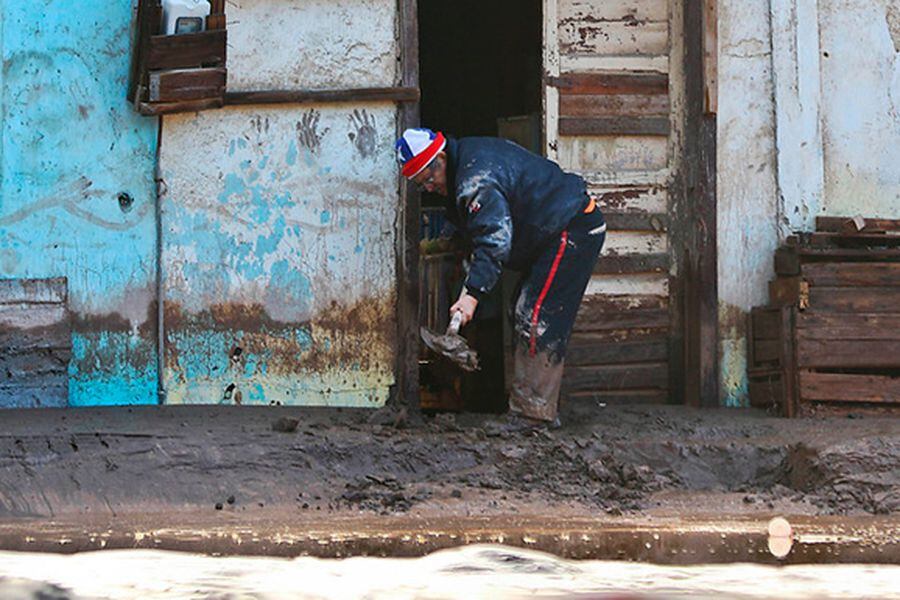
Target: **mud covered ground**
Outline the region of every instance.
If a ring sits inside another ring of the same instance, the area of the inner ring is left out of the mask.
[[[468,516],[534,514],[582,516],[726,514],[805,514],[891,515],[900,512],[900,420],[883,418],[782,420],[751,411],[729,409],[701,411],[667,406],[625,407],[583,407],[563,412],[564,427],[558,430],[517,433],[505,430],[502,417],[470,414],[411,417],[395,410],[364,411],[237,407],[170,407],[5,411],[0,416],[0,520],[178,512],[246,513],[276,509],[307,518],[348,515]],[[291,430],[289,418],[299,420],[296,430]]]

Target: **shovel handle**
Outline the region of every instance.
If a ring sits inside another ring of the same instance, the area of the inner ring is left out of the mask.
[[[452,334],[457,334],[459,331],[462,322],[463,314],[461,311],[456,311],[453,315],[450,323],[447,330],[447,333]]]

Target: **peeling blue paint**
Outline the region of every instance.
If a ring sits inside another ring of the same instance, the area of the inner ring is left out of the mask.
[[[148,319],[155,275],[154,173],[158,120],[137,115],[125,99],[130,62],[131,0],[79,4],[76,10],[56,0],[31,0],[27,2],[0,1],[2,72],[0,79],[0,247],[5,249],[0,258],[0,277],[23,278],[68,277],[69,305],[76,317],[72,345],[83,352],[73,357],[70,369],[69,404],[77,405],[156,403],[155,345],[151,335],[133,333]],[[122,211],[116,199],[122,191],[135,199],[130,211]],[[101,344],[87,353],[86,344]]]

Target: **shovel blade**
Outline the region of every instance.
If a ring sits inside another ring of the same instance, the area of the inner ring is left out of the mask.
[[[479,363],[477,353],[468,347],[466,340],[458,334],[438,334],[423,326],[419,329],[421,337],[426,346],[435,353],[447,358],[464,370],[471,372],[479,369]]]

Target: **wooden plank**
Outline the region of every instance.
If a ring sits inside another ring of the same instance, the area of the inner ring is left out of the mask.
[[[777,409],[780,413],[783,409],[785,395],[783,374],[779,371],[774,371],[766,374],[749,374],[748,379],[748,393],[750,400],[750,405],[754,407],[768,410],[773,409]]]
[[[782,386],[784,394],[782,404],[782,413],[790,419],[796,416],[798,407],[798,378],[797,347],[794,332],[798,311],[795,307],[790,308],[783,308],[780,312],[781,321],[780,350],[780,364],[783,374]]]
[[[663,213],[651,213],[639,211],[605,211],[603,215],[609,230],[614,231],[643,231],[662,232],[667,230],[669,221],[668,215]]]
[[[805,310],[808,306],[808,294],[809,288],[807,283],[799,276],[794,277],[779,277],[769,282],[768,286],[769,290],[769,304],[772,306],[795,306]]]
[[[65,373],[45,378],[38,382],[32,380],[26,383],[19,383],[7,385],[0,383],[0,407],[5,408],[59,408],[66,407],[68,402],[68,377]]]
[[[668,17],[668,0],[560,0],[558,7],[558,18],[562,21],[625,21],[631,19],[638,21],[665,21]]]
[[[35,304],[58,304],[67,302],[67,278],[33,279],[17,278],[15,279],[0,279],[0,305],[28,303]]]
[[[625,274],[648,273],[659,273],[668,271],[669,265],[669,255],[662,253],[636,254],[603,256],[596,262],[593,274]]]
[[[778,339],[781,335],[781,310],[764,307],[751,309],[751,317],[754,339]]]
[[[585,310],[580,311],[575,324],[575,331],[586,331],[633,328],[663,328],[669,326],[668,311],[664,309],[637,309],[629,311],[614,313]]]
[[[797,353],[798,367],[803,368],[900,368],[900,340],[837,340],[807,339],[802,337],[797,339]]]
[[[201,69],[183,69],[151,72],[149,76],[149,102],[168,102],[209,98],[215,98],[223,96],[226,84],[227,70],[221,67]]]
[[[807,263],[802,266],[803,279],[813,286],[900,286],[900,263],[883,263],[874,262],[870,263]]]
[[[823,402],[847,402],[900,403],[900,377],[875,375],[826,373],[810,371],[801,371],[799,376],[801,401],[810,402],[814,401]]]
[[[668,356],[667,340],[661,339],[647,341],[625,342],[613,342],[603,339],[597,339],[588,334],[574,334],[571,339],[567,350],[566,364],[572,366],[616,364],[666,361]]]
[[[859,313],[892,313],[897,312],[900,305],[900,287],[863,287],[855,288],[818,286],[810,288],[809,297],[809,308],[818,311],[852,312]]]
[[[560,53],[564,55],[609,55],[628,56],[633,55],[660,56],[668,53],[668,21],[637,21],[632,19],[623,21],[587,21],[561,22],[558,35]]]
[[[852,221],[853,217],[833,217],[821,216],[816,218],[816,230],[822,232],[843,232],[848,230],[848,221]],[[900,231],[900,219],[886,219],[868,218],[864,220],[864,227],[862,231],[867,232],[892,231]]]
[[[612,116],[664,116],[668,117],[670,108],[668,95],[644,95],[632,94],[610,95],[588,95],[560,94],[559,117],[589,117]]]
[[[414,185],[398,176],[401,230],[396,237],[395,268],[399,276],[397,300],[397,329],[398,347],[396,365],[396,393],[391,403],[408,409],[413,413],[419,410],[420,401],[419,364],[420,341],[419,332],[419,280],[418,276],[421,197]],[[398,26],[400,61],[400,87],[415,89],[418,98],[419,80],[418,9],[416,0],[397,0]],[[407,128],[418,126],[420,119],[419,105],[417,101],[399,103],[397,129],[398,134]]]
[[[210,13],[206,18],[206,30],[222,30],[226,29],[226,15],[223,13]]]
[[[57,312],[42,311],[39,315],[32,311],[24,315],[19,312],[16,325],[11,325],[0,320],[0,353],[7,352],[17,352],[24,349],[43,349],[66,348],[71,347],[71,327],[64,307]],[[37,322],[42,322],[39,326],[26,326]]]
[[[704,13],[703,17],[704,39],[703,46],[704,112],[708,114],[717,114],[718,98],[718,83],[717,79],[718,67],[718,0],[704,0]]]
[[[799,247],[796,251],[799,255],[801,262],[827,261],[891,262],[900,261],[900,248],[853,248]]]
[[[219,108],[225,105],[222,97],[194,100],[187,100],[175,102],[140,102],[138,105],[138,110],[142,115],[149,116],[157,116],[167,114],[190,112]]]
[[[799,242],[802,246],[827,248],[838,247],[886,247],[900,246],[900,235],[871,233],[857,233],[853,234],[835,233],[809,233],[805,232],[798,235]]]
[[[562,402],[570,402],[589,403],[614,406],[657,405],[668,403],[668,390],[652,388],[650,389],[633,389],[606,391],[590,391],[562,392]]]
[[[550,77],[547,81],[548,85],[558,88],[561,95],[585,94],[592,95],[620,95],[624,94],[657,95],[668,95],[669,82],[667,73],[637,73],[619,74],[597,73],[567,73],[556,77]]]
[[[41,349],[28,349],[21,352],[12,353],[5,351],[0,354],[0,383],[7,385],[20,384],[29,381],[39,382],[42,378],[57,375],[66,375],[71,352],[68,348],[53,349],[43,348]]]
[[[420,96],[419,87],[411,86],[396,86],[398,87],[374,88],[336,89],[310,90],[281,90],[230,92],[225,93],[225,104],[230,105],[335,102],[363,102],[386,101],[404,103],[418,103]]]
[[[560,117],[559,122],[559,135],[639,135],[664,136],[668,135],[670,127],[669,117],[639,116],[618,116],[614,117]]]
[[[781,247],[776,250],[774,258],[774,265],[775,271],[778,276],[795,276],[800,274],[801,264],[800,256],[796,247]]]
[[[624,365],[618,365],[571,367],[565,369],[562,386],[567,392],[581,391],[620,390],[637,388],[642,389],[652,388],[665,389],[668,381],[668,364],[664,362]]]
[[[798,313],[796,324],[798,338],[828,340],[837,339],[848,340],[857,339],[880,340],[900,340],[900,312],[879,314],[843,313],[837,313],[819,312],[810,310]]]
[[[196,33],[175,35],[158,35],[150,37],[146,67],[149,71],[191,68],[209,66],[224,66],[226,61],[226,52],[227,34],[226,30],[217,30]]]
[[[754,348],[754,353],[752,357],[753,363],[753,368],[761,368],[765,365],[776,365],[780,363],[781,349],[781,343],[780,339],[765,340],[759,339],[755,339],[753,344]]]

